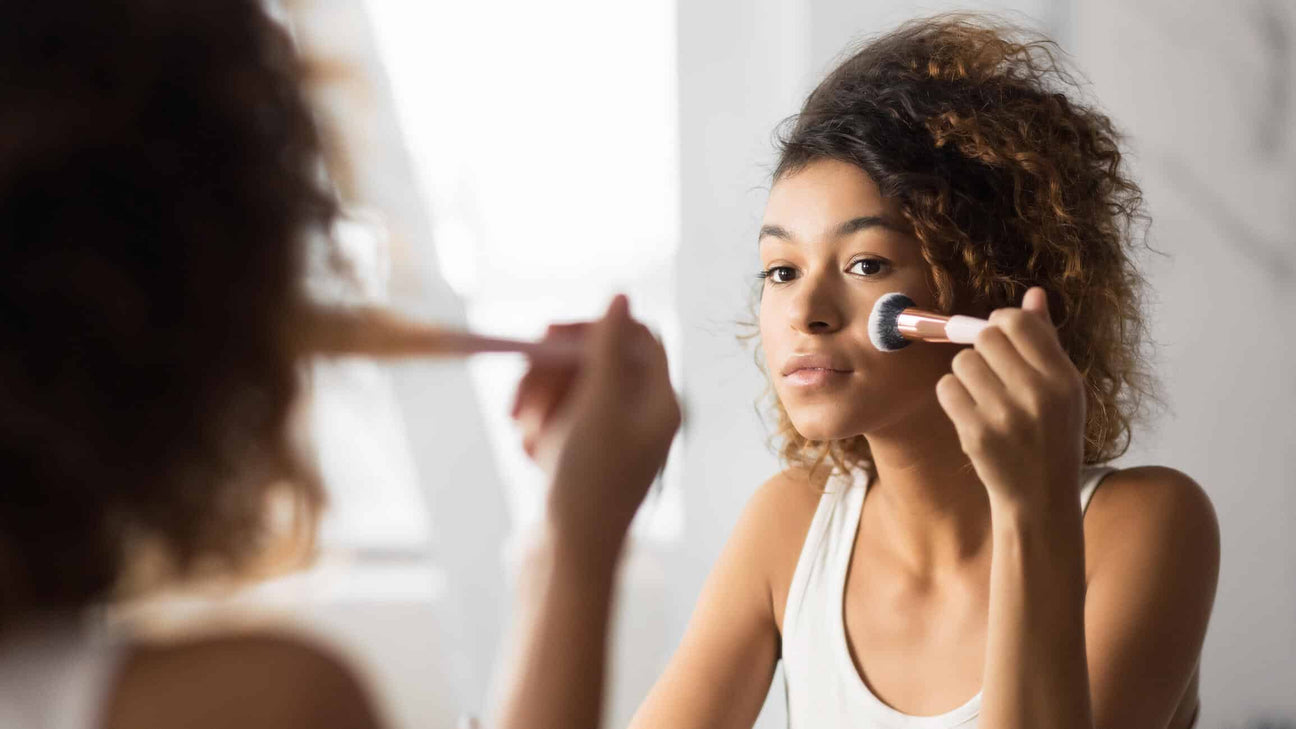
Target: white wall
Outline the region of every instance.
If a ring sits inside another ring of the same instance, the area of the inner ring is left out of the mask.
[[[749,347],[739,343],[740,321],[749,321],[757,270],[756,235],[766,192],[771,133],[775,123],[793,111],[806,68],[807,7],[796,0],[716,0],[679,3],[680,134],[681,152],[681,246],[676,274],[684,340],[683,393],[688,421],[684,435],[688,445],[683,470],[685,534],[670,562],[669,643],[676,643],[702,583],[749,494],[778,469],[766,446],[767,433],[754,407],[764,387]],[[776,690],[760,726],[782,726],[782,692]]]
[[[1075,49],[1098,97],[1130,136],[1130,147],[1153,217],[1151,244],[1169,257],[1150,256],[1147,271],[1156,294],[1154,326],[1170,408],[1147,432],[1126,461],[1165,463],[1184,470],[1204,485],[1215,505],[1222,529],[1222,574],[1202,664],[1203,727],[1231,727],[1266,716],[1296,721],[1296,483],[1296,376],[1296,351],[1290,322],[1296,309],[1296,104],[1295,12],[1290,2],[1194,3],[1192,11],[1160,0],[1093,0],[1079,6]]]

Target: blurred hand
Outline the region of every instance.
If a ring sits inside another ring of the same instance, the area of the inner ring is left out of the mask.
[[[568,538],[582,540],[585,546],[618,548],[636,511],[664,463],[682,415],[670,382],[664,349],[647,328],[630,317],[626,297],[616,296],[603,318],[592,323],[551,326],[545,340],[578,340],[583,353],[577,364],[558,364],[534,361],[519,385],[512,414],[522,430],[524,449],[551,478],[547,517]]]

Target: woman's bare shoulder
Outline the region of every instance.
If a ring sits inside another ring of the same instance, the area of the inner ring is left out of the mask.
[[[769,587],[775,621],[780,630],[786,598],[804,541],[823,493],[824,477],[801,468],[789,468],[773,476],[758,488],[749,501],[737,528],[738,536],[753,547],[752,553],[758,561]]]
[[[1103,569],[1109,560],[1119,558],[1137,544],[1164,550],[1187,549],[1190,555],[1204,561],[1218,560],[1219,526],[1213,505],[1205,489],[1186,473],[1166,466],[1146,465],[1116,470],[1105,476],[1093,496],[1085,517],[1086,559],[1092,574]]]
[[[789,468],[774,475],[757,488],[748,502],[740,521],[740,528],[748,528],[757,533],[763,542],[789,540],[793,541],[798,552],[823,493],[823,478],[816,476],[801,468]]]
[[[369,697],[354,672],[339,658],[317,644],[295,636],[265,632],[247,633],[137,645],[128,655],[106,711],[105,727],[141,729],[182,726],[198,729],[237,726],[249,729],[311,727],[323,729],[376,729],[380,724]]]

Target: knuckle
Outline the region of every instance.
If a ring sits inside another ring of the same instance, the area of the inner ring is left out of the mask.
[[[976,346],[981,349],[989,347],[1001,347],[1009,341],[1009,335],[1010,331],[1009,326],[1006,321],[1001,320],[991,326],[984,328],[978,335],[976,342]]]
[[[1005,332],[1014,333],[1020,332],[1026,323],[1025,313],[1019,309],[1012,309],[1004,311],[1000,326]]]
[[[1033,423],[1037,421],[1037,416],[1029,412],[1013,408],[1005,418],[1003,432],[1007,434],[1022,434],[1031,430]]]
[[[1019,420],[1017,412],[1013,407],[999,407],[993,411],[988,418],[989,422],[986,430],[988,436],[997,436],[1004,433],[1010,432],[1017,428]]]
[[[1024,409],[1030,414],[1037,417],[1047,411],[1050,403],[1050,399],[1049,394],[1034,386],[1023,388],[1021,399]]]
[[[975,454],[984,452],[989,448],[992,436],[987,426],[982,422],[978,421],[965,426],[960,434],[960,440],[964,451],[970,454]]]
[[[677,432],[682,424],[682,411],[678,403],[673,400],[667,415],[666,421],[671,433]]]

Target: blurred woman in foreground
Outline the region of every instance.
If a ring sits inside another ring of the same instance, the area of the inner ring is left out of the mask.
[[[282,534],[270,518],[269,502],[290,502],[301,533],[309,534],[323,502],[321,487],[292,433],[302,366],[324,340],[336,347],[328,312],[307,299],[303,278],[310,240],[324,240],[338,209],[321,171],[320,136],[301,91],[302,67],[286,34],[254,0],[142,0],[111,2],[5,2],[0,11],[0,465],[6,492],[0,503],[0,724],[9,727],[375,727],[380,722],[349,666],[314,645],[286,635],[250,632],[148,646],[95,628],[86,613],[100,605],[187,580],[247,574]],[[660,346],[617,298],[603,319],[582,330],[580,364],[532,371],[519,392],[517,415],[528,425],[528,447],[553,481],[544,537],[535,548],[521,596],[514,674],[501,709],[501,727],[596,726],[599,715],[608,603],[615,563],[630,518],[663,461],[680,419]]]

